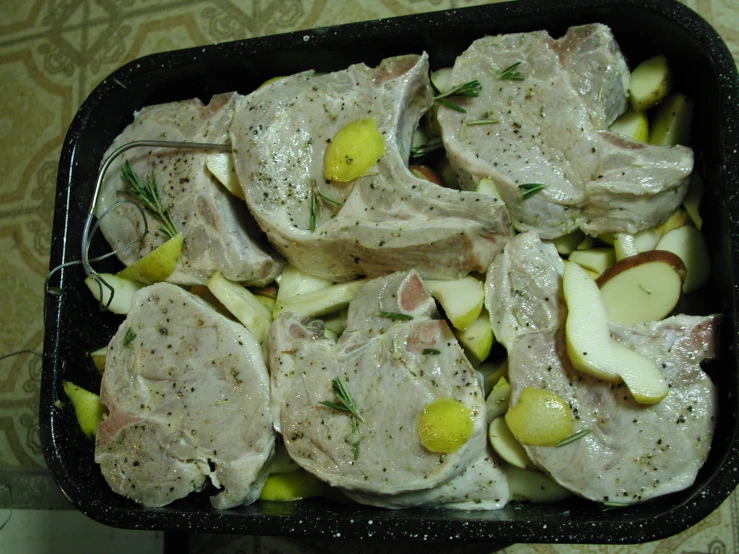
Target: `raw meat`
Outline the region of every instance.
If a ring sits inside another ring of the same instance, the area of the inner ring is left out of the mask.
[[[406,167],[412,134],[419,118],[432,104],[426,56],[409,55],[386,59],[377,69],[358,64],[346,70],[323,75],[306,72],[277,80],[238,100],[230,135],[234,150],[234,163],[250,210],[271,241],[290,262],[306,272],[333,281],[346,281],[361,275],[373,277],[414,268],[426,278],[454,278],[485,270],[511,234],[509,216],[501,200],[485,195],[448,189],[413,176]],[[348,122],[373,117],[386,142],[386,150],[374,169],[347,184],[324,180],[324,155],[331,140]],[[315,217],[315,230],[311,230],[312,213]],[[316,210],[310,208],[315,198]]]
[[[482,83],[479,97],[454,100],[468,110],[464,114],[442,106],[438,115],[447,154],[463,188],[474,189],[482,178],[492,179],[510,211],[517,231],[536,230],[542,238],[555,238],[579,228],[591,236],[606,232],[634,232],[661,224],[682,202],[693,165],[693,150],[682,146],[669,148],[646,145],[609,132],[606,128],[625,107],[629,71],[609,28],[599,23],[571,28],[563,38],[554,40],[544,31],[487,37],[477,40],[456,60],[450,83],[456,85],[476,79]],[[521,81],[501,78],[500,72],[517,63]],[[525,186],[544,185],[543,189],[526,199]],[[493,119],[498,123],[466,125],[473,120]]]
[[[210,499],[214,508],[225,509],[256,501],[267,475],[266,468],[274,450],[275,437],[269,405],[269,378],[260,345],[244,327],[222,316],[206,303],[175,285],[160,283],[140,290],[135,297],[133,307],[109,345],[100,398],[110,414],[98,427],[95,459],[112,490],[146,506],[162,506],[204,487],[208,478],[221,491]],[[128,332],[136,334],[133,340],[127,341]]]

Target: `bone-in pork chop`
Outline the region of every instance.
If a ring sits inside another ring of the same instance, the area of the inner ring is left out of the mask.
[[[203,488],[208,478],[221,491],[210,499],[214,508],[226,509],[255,501],[267,476],[265,469],[274,449],[274,434],[269,406],[269,379],[260,344],[243,326],[224,317],[198,298],[174,285],[161,283],[139,290],[131,310],[109,345],[101,389],[101,401],[109,410],[109,417],[100,423],[97,436],[95,459],[112,490],[146,506],[162,506]]]
[[[292,313],[281,314],[273,323],[270,342],[273,392],[280,399],[279,424],[289,454],[299,464],[323,480],[346,491],[359,502],[391,507],[447,503],[460,505],[486,502],[487,507],[501,507],[508,499],[507,483],[498,465],[486,455],[484,396],[476,375],[445,321],[437,318],[434,302],[417,273],[411,270],[368,281],[350,306],[346,330],[337,342],[323,337],[322,328],[313,320],[301,321]],[[456,452],[441,454],[426,449],[421,442],[418,429],[420,413],[429,403],[438,398],[454,398],[472,411],[473,435]],[[352,416],[320,403],[324,401],[335,401],[331,381],[338,378],[344,382],[363,420],[352,423]]]
[[[456,278],[473,271],[484,271],[510,235],[509,213],[499,199],[480,194],[446,189],[412,175],[406,167],[413,131],[421,115],[430,107],[432,101],[426,56],[409,55],[386,59],[375,69],[358,63],[343,71],[320,75],[307,72],[279,79],[238,100],[231,131],[235,167],[250,210],[271,241],[290,262],[306,272],[337,282],[363,275],[374,277],[414,268],[424,277]],[[386,149],[376,166],[360,177],[346,184],[324,179],[324,156],[331,140],[348,123],[372,117],[385,138]]]
[[[96,216],[100,217],[111,206],[125,198],[120,192],[126,186],[120,175],[126,159],[142,181],[154,175],[164,203],[169,209],[177,229],[184,235],[183,252],[169,281],[183,285],[204,284],[217,269],[228,279],[254,285],[263,285],[273,280],[281,271],[282,262],[274,258],[260,231],[241,200],[230,194],[206,168],[207,150],[138,147],[121,154],[108,168],[96,209]],[[137,140],[162,140],[196,142],[225,143],[228,139],[228,130],[233,114],[233,94],[221,94],[213,97],[208,105],[204,105],[197,99],[145,107],[135,115],[135,119],[113,142],[105,156],[126,143]],[[116,249],[141,237],[144,227],[140,211],[130,204],[124,204],[106,215],[100,222],[100,227],[112,248]],[[128,266],[164,242],[168,238],[159,230],[160,224],[147,214],[149,233],[133,247],[119,252],[118,257]]]
[[[693,151],[683,145],[670,148],[648,145],[608,132],[607,127],[625,107],[630,73],[608,26],[594,24],[571,28],[565,36],[555,41],[544,31],[493,36],[477,40],[456,60],[450,82],[455,85],[476,79],[482,84],[479,97],[454,100],[468,110],[464,114],[442,106],[438,115],[446,151],[463,188],[473,189],[483,177],[492,179],[510,211],[515,227],[520,231],[535,230],[544,238],[554,238],[579,228],[592,235],[608,232],[633,232],[658,225],[679,206],[687,189],[687,179],[693,168]],[[492,119],[495,123],[468,125],[475,121]]]
[[[601,502],[633,503],[686,488],[692,484],[708,453],[716,422],[717,396],[715,386],[701,368],[700,361],[715,358],[719,316],[673,316],[664,320],[626,327],[610,324],[611,336],[625,346],[653,360],[670,387],[668,396],[653,406],[637,403],[624,384],[607,383],[573,368],[568,359],[564,333],[566,311],[561,284],[562,262],[548,259],[547,249],[533,233],[524,233],[509,241],[505,253],[496,259],[487,275],[486,302],[493,314],[506,313],[519,314],[519,319],[509,318],[497,327],[505,338],[509,357],[509,375],[512,388],[511,405],[515,405],[523,389],[531,386],[559,394],[572,407],[576,429],[591,431],[586,436],[562,447],[524,446],[532,461],[563,486],[584,497]],[[532,286],[528,287],[519,278],[526,274],[532,275]],[[494,327],[499,318],[490,316]]]

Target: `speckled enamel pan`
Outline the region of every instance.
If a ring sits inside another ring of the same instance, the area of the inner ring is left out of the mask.
[[[739,480],[737,334],[739,243],[739,80],[733,59],[717,33],[695,13],[673,0],[535,0],[504,3],[312,30],[158,54],[133,61],[106,78],[84,102],[69,129],[60,158],[50,267],[80,259],[81,239],[94,184],[105,149],[131,120],[133,112],[146,105],[195,97],[207,100],[212,94],[235,90],[246,94],[268,78],[307,69],[336,70],[361,61],[372,65],[391,55],[427,51],[434,67],[448,66],[475,39],[488,34],[546,29],[558,37],[571,25],[598,22],[611,26],[627,58],[640,60],[660,52],[675,60],[676,88],[696,100],[692,145],[708,189],[704,204],[705,231],[712,258],[712,281],[699,301],[701,313],[724,313],[721,358],[706,368],[719,388],[720,406],[716,434],[708,460],[690,489],[625,509],[603,510],[603,506],[578,499],[548,506],[512,503],[501,511],[471,512],[425,509],[385,510],[341,504],[322,499],[288,503],[259,502],[247,507],[219,512],[210,508],[208,490],[161,508],[144,508],[110,491],[93,460],[93,444],[80,433],[72,408],[55,408],[57,400],[66,400],[61,385],[65,379],[97,391],[100,378],[87,353],[108,343],[121,318],[101,311],[83,283],[84,273],[81,265],[68,266],[53,276],[51,285],[62,287],[60,296],[47,295],[44,357],[40,412],[40,433],[49,470],[62,490],[79,510],[104,524],[128,528],[321,537],[517,542],[626,543],[650,541],[680,532],[707,516],[729,495]],[[91,256],[108,251],[102,237],[94,237]],[[113,258],[98,265],[99,271],[116,271],[121,265]]]

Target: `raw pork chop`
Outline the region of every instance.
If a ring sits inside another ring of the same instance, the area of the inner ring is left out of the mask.
[[[274,450],[274,435],[269,404],[269,378],[260,345],[244,327],[222,316],[198,298],[174,285],[161,283],[139,290],[129,315],[109,344],[101,391],[101,400],[111,412],[98,428],[95,459],[112,490],[146,506],[162,506],[203,488],[208,478],[221,491],[210,499],[214,508],[225,509],[256,501],[267,475],[266,466]],[[131,333],[136,334],[132,341],[125,338]]]
[[[363,275],[373,277],[414,268],[425,277],[446,278],[462,277],[471,271],[484,271],[511,234],[508,212],[500,200],[481,194],[449,190],[413,176],[406,167],[414,126],[432,102],[426,56],[410,55],[386,59],[375,69],[359,63],[346,70],[319,76],[308,72],[280,79],[238,100],[231,132],[235,166],[250,210],[271,241],[291,263],[312,274],[337,282]],[[348,123],[370,117],[374,118],[386,141],[386,151],[374,169],[348,184],[324,180],[324,155],[332,138]],[[312,213],[315,217],[315,230],[311,230]],[[310,208],[315,198],[316,210]]]
[[[265,241],[242,201],[234,197],[221,186],[206,168],[207,151],[140,147],[128,151],[117,158],[108,169],[96,208],[98,218],[111,206],[125,197],[118,192],[126,187],[120,172],[126,159],[140,178],[144,180],[154,173],[164,202],[169,208],[177,228],[185,236],[183,252],[175,270],[167,281],[184,285],[204,284],[217,269],[228,279],[261,286],[273,280],[283,267],[262,245]],[[233,114],[233,94],[221,94],[213,97],[206,107],[197,99],[145,107],[136,114],[134,121],[113,142],[106,155],[126,143],[136,140],[162,140],[223,143],[227,142],[228,130]],[[139,210],[127,203],[109,213],[100,221],[100,227],[112,248],[116,249],[140,237],[144,228]],[[148,215],[149,232],[138,244],[117,254],[124,264],[129,265],[164,242],[168,238],[158,230],[161,225]]]
[[[329,484],[343,489],[359,502],[390,507],[447,503],[453,505],[501,507],[508,499],[507,483],[501,470],[486,454],[484,397],[475,373],[444,320],[438,319],[434,302],[417,273],[413,271],[397,273],[370,281],[362,288],[350,306],[346,330],[337,342],[324,338],[320,323],[315,320],[301,321],[292,313],[279,315],[272,326],[270,363],[274,397],[280,400],[279,423],[288,452],[299,464]],[[422,446],[418,433],[419,416],[425,405],[438,398],[452,398],[472,409],[474,428],[473,436],[456,452],[445,455],[428,451]],[[364,421],[358,422],[354,432],[350,415],[319,404],[323,401],[335,401],[331,380],[343,379]],[[406,314],[411,320],[397,319],[380,313]]]
[[[487,303],[494,313],[508,312],[521,314],[522,325],[507,323],[501,326],[509,354],[509,373],[512,390],[511,403],[515,405],[522,390],[527,387],[541,388],[557,393],[569,403],[576,418],[576,429],[589,429],[588,435],[563,447],[524,447],[531,459],[563,486],[591,500],[632,503],[684,489],[692,484],[708,453],[714,429],[717,404],[716,388],[700,366],[700,361],[715,357],[719,316],[674,316],[661,321],[626,327],[611,324],[611,336],[631,349],[654,360],[670,387],[669,395],[655,406],[637,404],[624,384],[607,383],[574,369],[568,359],[564,334],[566,307],[561,296],[561,261],[547,263],[547,248],[530,232],[510,240],[505,252],[491,266],[486,284]],[[533,277],[533,287],[519,289],[511,284],[527,273]],[[538,302],[547,309],[530,309]]]
[[[646,145],[609,132],[606,128],[625,107],[629,76],[628,69],[609,28],[599,24],[572,27],[562,39],[554,40],[544,31],[488,37],[477,40],[456,61],[451,79],[455,85],[476,79],[481,82],[481,96],[457,101],[468,110],[463,114],[448,108],[440,108],[439,120],[448,157],[459,176],[462,188],[474,188],[481,178],[492,178],[519,231],[536,230],[544,238],[554,238],[579,228],[591,235],[612,231],[632,233],[659,224],[679,206],[687,189],[687,179],[693,167],[693,150],[680,146],[669,148]],[[501,78],[500,72],[519,62],[520,81]],[[525,200],[520,185],[545,185],[544,189]],[[480,125],[466,125],[470,120],[493,119],[499,123]]]

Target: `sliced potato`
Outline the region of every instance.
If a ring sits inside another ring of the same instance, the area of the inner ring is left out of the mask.
[[[236,174],[232,156],[230,152],[217,152],[209,154],[206,159],[206,167],[221,184],[233,195],[243,200],[245,198],[243,190]]]
[[[63,381],[63,388],[73,405],[80,429],[90,439],[94,439],[96,435],[98,425],[102,418],[105,412],[105,407],[101,404],[99,395],[82,388],[69,381]]]
[[[450,89],[450,79],[452,74],[453,68],[451,67],[446,67],[435,71],[431,72],[430,78],[431,82],[438,92],[444,92]]]
[[[587,250],[591,249],[595,247],[595,239],[591,236],[585,235],[582,241],[577,246],[576,250]]]
[[[672,312],[680,299],[686,272],[685,266],[679,257],[673,253],[661,250],[652,250],[622,259],[603,273],[596,282],[600,289],[601,297],[610,321],[624,325],[632,325],[645,322],[661,320]]]
[[[444,185],[442,178],[437,171],[430,167],[425,165],[419,164],[413,164],[409,166],[410,172],[417,178],[423,179],[438,185]]]
[[[631,73],[629,91],[629,98],[632,108],[638,112],[642,112],[658,104],[669,94],[672,83],[672,73],[667,58],[663,55],[659,55],[641,62]]]
[[[260,494],[260,500],[269,501],[291,502],[307,498],[323,496],[324,492],[324,486],[322,482],[302,468],[299,470],[287,473],[274,473],[269,475]]]
[[[609,247],[595,247],[593,248],[573,251],[569,256],[568,260],[576,263],[582,267],[598,274],[602,273],[616,261],[615,250]]]
[[[276,297],[277,301],[280,302],[297,295],[313,292],[332,285],[331,281],[319,278],[303,271],[292,264],[286,264],[280,276],[279,285]]]
[[[365,279],[335,284],[304,294],[300,294],[283,299],[278,298],[273,311],[273,318],[284,311],[293,311],[305,317],[317,317],[333,313],[347,307],[360,288],[366,283]]]
[[[107,354],[107,346],[106,346],[89,353],[94,365],[102,375],[103,371],[104,373]]]
[[[441,305],[445,312],[447,318],[456,329],[466,330],[476,321],[482,311],[484,300],[484,287],[481,281],[471,276],[467,276],[461,279],[449,280],[438,280],[428,279],[423,281],[434,297]]]
[[[647,142],[649,138],[649,121],[644,111],[637,111],[631,108],[616,119],[609,128],[610,131],[640,142]]]
[[[91,276],[86,277],[84,282],[88,287],[93,295],[101,304],[105,305],[109,302],[108,310],[116,314],[127,314],[130,310],[134,295],[137,291],[145,286],[143,283],[120,277],[121,276],[106,273],[99,274],[99,277],[112,287],[114,291],[112,301],[110,300],[111,292],[104,286],[100,286],[95,279]]]
[[[512,388],[510,384],[505,377],[501,377],[487,397],[486,402],[486,413],[488,425],[495,418],[505,415],[508,409]]]
[[[703,222],[699,210],[704,192],[704,186],[702,178],[698,174],[693,173],[690,178],[690,182],[688,192],[683,201],[683,207],[697,229],[701,231]]]
[[[325,328],[339,335],[343,333],[345,329],[347,321],[348,311],[347,309],[343,309],[331,314],[329,314],[323,318]]]
[[[269,474],[284,473],[290,473],[298,470],[301,466],[290,457],[284,444],[281,444],[276,447],[276,451],[269,468]]]
[[[140,282],[145,284],[149,284],[164,281],[171,275],[175,268],[178,260],[181,254],[183,243],[183,233],[179,233],[143,257],[121,271],[117,275],[123,278]]]
[[[565,327],[567,352],[571,363],[576,369],[610,382],[617,382],[621,380],[626,384],[636,401],[645,404],[654,404],[663,399],[669,392],[667,384],[653,361],[625,347],[611,338],[608,323],[608,315],[598,287],[583,268],[572,262],[566,262],[563,280],[563,292],[568,311]]]
[[[672,230],[665,234],[657,245],[657,249],[671,252],[677,255],[683,262],[687,271],[683,287],[683,293],[690,293],[700,288],[707,282],[710,275],[710,267],[711,263],[705,240],[701,232],[691,225],[686,225]]]
[[[492,420],[488,428],[488,438],[492,448],[498,456],[506,462],[516,467],[523,469],[531,469],[535,467],[523,447],[516,439],[508,427],[504,417],[500,416]]]
[[[493,361],[487,360],[476,367],[477,372],[481,375],[486,398],[489,395],[495,385],[499,382],[500,378],[508,375],[508,359],[506,358],[499,361]]]
[[[509,428],[518,441],[533,446],[554,446],[573,434],[574,420],[571,408],[562,397],[550,391],[533,387],[525,387],[519,396],[515,405],[510,406],[504,417]]]
[[[463,347],[471,364],[475,367],[479,366],[489,355],[494,341],[494,337],[488,312],[484,307],[480,314],[473,324],[464,330],[454,330],[455,335],[460,343]]]
[[[542,472],[519,468],[512,465],[506,465],[504,469],[508,482],[511,496],[511,500],[520,501],[527,501],[535,503],[554,503],[574,496],[568,489],[564,488]]]
[[[660,233],[657,229],[651,228],[653,229],[647,229],[637,232],[634,236],[634,244],[638,253],[655,249],[655,248],[661,237]]]
[[[569,256],[585,239],[584,233],[579,229],[572,232],[553,239],[552,242],[560,255]]]
[[[616,261],[638,254],[636,247],[634,235],[623,233],[615,233],[613,237],[613,244],[615,257]]]
[[[490,179],[484,178],[479,181],[476,188],[476,192],[493,196],[500,199],[501,197],[500,193],[495,182]]]
[[[329,145],[324,158],[324,174],[326,179],[339,182],[349,182],[361,176],[377,163],[384,153],[386,145],[384,137],[373,118],[366,118],[349,123],[338,132]]]
[[[662,146],[688,145],[690,133],[694,108],[694,100],[682,94],[674,93],[669,96],[657,110],[652,121],[649,140],[650,144]]]
[[[418,423],[418,432],[421,444],[429,451],[446,454],[456,452],[471,438],[474,430],[474,415],[471,409],[462,403],[451,398],[437,398],[426,405],[420,415]]]
[[[660,225],[656,229],[660,236],[660,238],[670,231],[679,227],[690,224],[691,221],[687,211],[682,208],[678,208]]]
[[[270,310],[255,297],[249,290],[238,283],[228,280],[218,271],[207,281],[207,287],[220,302],[228,309],[230,313],[250,331],[261,344],[265,355],[267,354],[267,340],[272,319]]]

